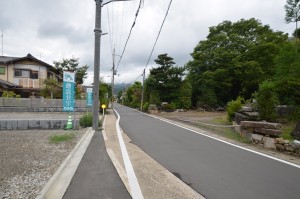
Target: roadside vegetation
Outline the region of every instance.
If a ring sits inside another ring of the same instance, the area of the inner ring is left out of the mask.
[[[68,133],[57,135],[53,135],[49,137],[49,142],[52,144],[58,144],[62,142],[67,142],[73,140],[75,138],[75,134],[74,132],[70,133],[68,131]]]
[[[291,123],[300,123],[300,33],[297,24],[300,14],[300,1],[287,0],[285,8],[286,16],[285,23],[296,22],[296,29],[292,35],[279,31],[274,31],[269,25],[265,25],[259,20],[254,18],[246,19],[241,19],[235,22],[224,21],[215,26],[210,27],[206,39],[199,41],[191,54],[191,60],[182,66],[176,65],[174,59],[166,53],[160,54],[155,60],[156,66],[150,69],[150,73],[146,78],[143,87],[141,82],[135,82],[124,90],[119,92],[119,101],[128,106],[135,108],[143,107],[143,111],[158,109],[168,111],[179,109],[198,109],[207,111],[226,110],[228,121],[234,120],[234,115],[244,104],[254,102],[255,109],[259,112],[259,119],[270,122],[280,122],[289,129],[293,126],[289,127]],[[277,106],[285,106],[292,110],[283,116],[276,112]],[[283,136],[287,138],[292,130],[286,130]],[[140,99],[143,93],[143,101]]]

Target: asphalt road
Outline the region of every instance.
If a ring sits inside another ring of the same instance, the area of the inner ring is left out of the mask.
[[[120,115],[120,125],[123,130],[132,140],[132,142],[138,146],[158,162],[202,195],[209,199],[275,199],[300,199],[300,169],[282,162],[253,153],[202,135],[196,133],[148,116],[139,112],[114,103],[114,107]]]

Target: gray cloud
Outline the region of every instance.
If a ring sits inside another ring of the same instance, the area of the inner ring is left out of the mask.
[[[86,84],[92,83],[94,55],[94,29],[95,1],[69,0],[54,0],[50,1],[30,0],[13,0],[7,1],[1,0],[0,5],[0,28],[4,28],[4,54],[11,56],[24,56],[29,53],[51,64],[55,60],[74,57],[79,58],[80,65],[89,65],[89,77]],[[284,24],[284,8],[285,1],[273,0],[253,0],[249,1],[231,0],[217,0],[213,1],[203,0],[190,0],[188,1],[173,1],[170,11],[150,61],[148,69],[155,66],[154,60],[160,53],[167,53],[173,58],[177,65],[182,66],[191,59],[190,54],[199,41],[205,39],[208,33],[208,28],[217,25],[225,20],[236,21],[242,18],[253,18],[260,19],[263,24],[268,24],[272,29],[282,31],[291,34],[295,28],[294,24]],[[131,82],[140,75],[148,59],[169,2],[170,1],[153,0],[144,1],[144,5],[140,12],[119,68],[120,76],[116,78],[116,82]],[[116,47],[116,54],[121,54],[136,12],[139,1],[113,2],[102,8],[102,31],[110,34],[101,37],[101,64],[100,73],[108,82],[112,64],[112,48]],[[115,62],[118,62],[118,55]]]

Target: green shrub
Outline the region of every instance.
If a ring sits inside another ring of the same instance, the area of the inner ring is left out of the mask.
[[[80,126],[85,127],[91,127],[93,123],[93,117],[91,113],[87,113],[81,117],[79,122]]]
[[[166,111],[174,111],[176,109],[176,105],[173,103],[169,104],[164,104],[162,107],[163,110]]]
[[[146,111],[147,113],[148,109],[148,108],[150,104],[149,102],[145,102],[143,106],[143,110],[141,111]]]
[[[227,119],[230,121],[232,121],[234,117],[234,113],[238,111],[242,106],[245,102],[243,98],[242,97],[238,97],[235,101],[233,100],[227,103],[226,109],[227,115]]]
[[[277,95],[275,91],[275,87],[273,82],[264,82],[259,86],[259,90],[256,97],[257,99],[258,106],[258,110],[260,115],[260,119],[272,122],[276,120],[277,116],[275,108],[278,104],[278,100]]]

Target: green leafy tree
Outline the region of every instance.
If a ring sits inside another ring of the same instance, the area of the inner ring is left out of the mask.
[[[126,97],[125,104],[131,107],[135,108],[139,108],[141,103],[142,84],[141,83],[136,81],[134,84],[127,88],[126,93]]]
[[[294,107],[294,111],[290,113],[289,118],[299,119],[300,101],[300,63],[299,50],[300,52],[299,42],[295,41],[290,41],[281,46],[279,54],[275,57],[276,72],[273,77],[266,81],[260,84],[258,94],[257,92],[256,99],[257,97],[259,111],[261,118],[269,121],[273,121],[277,119],[277,116],[275,110],[275,106],[279,104],[292,106]]]
[[[58,81],[48,78],[50,79],[47,79],[43,80],[42,84],[41,95],[42,96],[46,98],[52,98],[50,99],[57,98],[61,98],[62,96],[62,92],[61,85]]]
[[[260,116],[260,119],[272,122],[275,121],[276,117],[277,117],[275,109],[275,107],[279,104],[275,89],[275,87],[274,83],[269,81],[266,81],[259,85],[259,90],[256,97],[258,104],[258,108]]]
[[[174,66],[175,62],[174,63],[173,58],[168,56],[168,54],[160,54],[156,60],[154,61],[160,66],[156,68],[152,68],[150,71],[150,74],[146,81],[148,94],[146,95],[150,98],[150,94],[154,94],[158,93],[158,95],[157,99],[159,99],[164,102],[173,102],[177,100],[178,98],[178,87],[179,89],[182,83],[182,78],[184,74],[184,68],[182,67]]]
[[[76,84],[82,84],[87,77],[87,72],[88,66],[86,65],[79,67],[79,65],[78,58],[73,58],[69,59],[63,59],[60,61],[54,61],[53,63],[55,68],[60,71],[59,72],[62,79],[63,71],[72,71],[76,73],[76,81],[75,79]]]
[[[210,27],[208,36],[206,40],[200,41],[198,45],[194,48],[192,55],[193,60],[189,61],[185,66],[188,71],[188,78],[192,86],[193,94],[193,105],[199,104],[218,105],[225,106],[227,102],[240,96],[246,99],[251,98],[252,93],[258,90],[259,83],[273,76],[275,72],[274,58],[278,54],[280,45],[287,41],[288,35],[281,32],[275,32],[266,25],[262,25],[260,21],[252,18],[248,20],[242,19],[240,21],[233,23],[229,21],[225,21],[214,27]]]
[[[107,106],[108,106],[109,102],[110,96],[109,96],[111,92],[110,93],[111,89],[111,85],[108,84],[102,81],[101,80],[99,87],[99,98],[101,105],[104,104]],[[100,107],[101,109],[101,106]]]
[[[300,28],[296,29],[293,33],[293,36],[298,39],[300,38]]]
[[[299,42],[296,41],[292,42],[288,42],[281,47],[279,55],[275,59],[276,68],[276,72],[273,81],[275,85],[278,97],[281,104],[290,105],[300,105],[300,57],[299,55],[300,51],[300,47]]]
[[[192,88],[190,84],[186,79],[182,84],[179,90],[179,97],[177,102],[176,105],[177,108],[187,109],[191,108],[191,102],[192,92]]]
[[[285,8],[284,6],[286,13],[285,19],[286,23],[296,22],[296,26],[295,30],[297,31],[298,27],[298,22],[300,19],[300,0],[287,0],[286,3]],[[296,38],[298,38],[298,35],[296,35]]]

